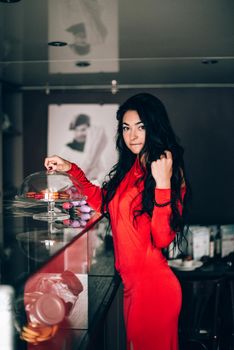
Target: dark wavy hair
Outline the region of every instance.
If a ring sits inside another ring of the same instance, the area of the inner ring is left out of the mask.
[[[117,114],[118,126],[116,138],[116,146],[118,153],[118,161],[109,173],[108,178],[103,184],[103,196],[102,211],[104,214],[104,207],[108,216],[108,204],[114,196],[117,189],[126,174],[130,169],[135,161],[136,157],[127,147],[123,138],[123,128],[122,123],[124,114],[130,110],[136,111],[144,125],[146,132],[146,139],[145,144],[139,155],[140,159],[143,154],[146,161],[143,177],[139,180],[144,182],[144,189],[142,192],[142,209],[139,211],[135,211],[134,217],[147,213],[151,218],[154,206],[154,197],[155,181],[151,173],[151,162],[157,160],[167,149],[172,153],[173,161],[173,171],[171,181],[171,205],[172,211],[170,219],[170,223],[171,229],[177,233],[175,242],[181,247],[182,240],[184,233],[184,227],[187,220],[186,216],[187,212],[187,199],[189,191],[189,187],[184,167],[183,155],[184,151],[179,142],[171,126],[166,109],[161,101],[156,97],[148,93],[140,93],[130,98],[118,108]],[[183,203],[181,196],[181,186],[184,180],[186,184],[186,194]],[[183,210],[182,214],[179,213],[178,206],[179,201],[183,204]]]

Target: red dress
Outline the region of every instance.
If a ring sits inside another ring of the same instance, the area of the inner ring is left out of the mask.
[[[181,306],[181,290],[179,282],[169,267],[161,249],[168,246],[175,237],[175,233],[171,231],[169,220],[171,209],[170,205],[163,207],[154,207],[152,218],[145,214],[141,215],[134,221],[134,210],[141,208],[141,197],[139,193],[143,188],[143,181],[136,185],[136,180],[142,176],[142,170],[137,159],[120,184],[113,198],[109,204],[109,208],[115,253],[115,267],[120,274],[124,285],[124,315],[127,338],[127,349],[130,350],[130,341],[134,350],[178,350],[178,318]],[[84,192],[88,197],[88,202],[95,210],[100,211],[101,199],[101,189],[88,181],[82,170],[73,164],[69,173],[77,178],[84,187]],[[170,189],[155,189],[155,199],[159,203],[169,202],[171,193]],[[151,234],[154,242],[152,246]]]

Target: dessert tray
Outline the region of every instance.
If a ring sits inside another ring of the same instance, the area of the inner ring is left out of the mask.
[[[54,222],[52,221],[69,219],[70,215],[62,210],[54,206],[57,205],[62,206],[65,202],[70,203],[80,201],[85,201],[87,197],[83,195],[82,186],[76,179],[67,173],[54,171],[43,171],[34,173],[25,178],[18,195],[14,198],[19,202],[25,203],[25,207],[30,203],[35,206],[39,206],[47,204],[47,211],[34,214],[33,219]]]

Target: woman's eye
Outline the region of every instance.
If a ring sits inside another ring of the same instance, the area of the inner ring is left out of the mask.
[[[145,126],[144,125],[140,125],[139,128],[140,130],[144,130],[145,128]]]
[[[123,126],[123,131],[127,131],[129,128],[127,126]]]

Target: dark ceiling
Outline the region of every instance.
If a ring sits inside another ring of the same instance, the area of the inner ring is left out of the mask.
[[[111,0],[22,0],[15,3],[0,3],[0,80],[20,85],[25,89],[39,89],[48,86],[55,88],[104,88],[109,86],[114,78],[120,87],[195,86],[234,86],[234,0],[226,0]],[[48,41],[63,41],[69,44],[63,47],[48,47]]]

